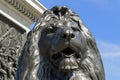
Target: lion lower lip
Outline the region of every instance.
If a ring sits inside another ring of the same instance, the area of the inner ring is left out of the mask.
[[[73,70],[78,68],[78,66],[71,66],[67,65],[69,66],[63,66],[58,69],[62,70]]]
[[[64,59],[60,62],[59,69],[70,70],[77,69],[78,68],[78,64],[76,62],[74,58],[66,58]]]

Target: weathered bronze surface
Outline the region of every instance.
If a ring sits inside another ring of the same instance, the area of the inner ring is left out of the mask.
[[[48,10],[47,9],[41,17],[41,18],[37,23],[33,30],[28,34],[26,43],[25,44],[19,60],[18,68],[17,69],[16,80],[105,80],[104,75],[104,71],[102,62],[94,39],[91,34],[88,30],[84,25],[78,16],[69,9],[65,7],[53,7],[52,9]]]

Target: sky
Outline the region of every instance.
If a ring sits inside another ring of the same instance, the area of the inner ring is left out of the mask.
[[[105,72],[105,74],[106,80],[120,80],[120,35],[119,37],[120,33],[120,0],[39,0],[41,4],[42,3],[47,9],[53,8],[52,7],[57,5],[58,6],[65,6],[69,8],[73,11],[77,13],[80,17],[81,19],[90,31],[94,37],[97,43],[98,48],[100,52],[103,61]]]

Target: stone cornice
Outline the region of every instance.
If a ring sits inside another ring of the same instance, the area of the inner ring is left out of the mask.
[[[16,9],[20,12],[32,20],[32,21],[35,21],[38,20],[39,17],[41,13],[42,14],[42,12],[39,12],[39,15],[35,15],[35,13],[31,11],[30,11],[30,9],[28,9],[29,7],[28,8],[25,6],[24,5],[26,2],[37,2],[38,3],[36,0],[5,0],[6,2],[13,6]],[[46,8],[45,7],[41,6],[42,11],[46,10]],[[29,4],[29,5],[32,5],[32,4]],[[24,2],[24,4],[22,4]],[[22,3],[19,2],[22,2]],[[28,3],[27,3],[28,4]]]
[[[43,5],[38,2],[40,1],[34,0],[0,0],[0,15],[1,15],[12,21],[14,23],[18,25],[18,27],[19,27],[27,32],[31,31],[30,30],[29,27],[31,24],[32,23],[36,21],[40,18],[41,15],[46,9]]]

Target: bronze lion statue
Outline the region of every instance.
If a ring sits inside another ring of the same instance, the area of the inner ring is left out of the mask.
[[[94,39],[91,34],[85,26],[80,19],[78,15],[77,15],[69,9],[65,7],[58,7],[56,6],[49,10],[46,10],[43,14],[40,19],[35,26],[29,33],[27,37],[27,40],[24,46],[23,50],[19,59],[17,71],[16,76],[16,80],[105,80],[104,73],[103,65],[101,59],[99,52],[97,48],[96,43]]]

